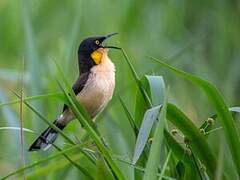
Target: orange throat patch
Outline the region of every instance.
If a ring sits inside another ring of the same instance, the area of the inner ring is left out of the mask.
[[[103,54],[101,53],[103,52],[100,52],[97,50],[95,51],[91,54],[91,58],[93,59],[96,64],[100,64],[102,59]]]

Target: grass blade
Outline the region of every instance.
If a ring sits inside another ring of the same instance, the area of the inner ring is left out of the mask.
[[[142,94],[146,104],[148,108],[152,106],[152,105],[151,101],[142,85],[140,79],[137,74],[131,62],[130,61],[128,56],[124,50],[125,49],[121,49],[121,50],[126,61],[130,69],[136,83],[141,93]]]
[[[236,126],[234,123],[233,117],[228,109],[228,107],[224,101],[224,100],[215,86],[214,86],[208,82],[198,77],[193,75],[177,69],[155,58],[151,57],[151,58],[162,66],[172,71],[178,75],[192,82],[198,86],[205,92],[208,97],[208,98],[215,108],[217,112],[218,117],[222,126],[229,146],[231,151],[232,157],[239,175],[240,175],[240,139],[238,131]]]
[[[0,130],[19,130],[20,132],[21,128],[19,127],[0,127]],[[22,130],[26,132],[35,133],[34,131],[26,128],[22,128]]]
[[[119,100],[124,110],[125,114],[126,114],[130,124],[135,133],[136,137],[139,132],[138,128],[131,114],[128,110],[128,109],[122,99],[119,97]]]
[[[157,179],[158,174],[158,170],[160,162],[161,146],[161,145],[163,138],[163,132],[165,124],[166,118],[167,100],[167,96],[165,96],[164,103],[161,109],[159,120],[157,123],[156,128],[153,139],[149,155],[147,162],[146,168],[143,179],[146,180],[152,180]],[[160,109],[160,107],[159,106],[158,113]],[[157,115],[158,117],[158,114]]]
[[[20,80],[20,97],[19,112],[20,118],[19,116],[20,124],[20,155],[22,163],[23,168],[25,166],[25,162],[24,145],[24,138],[23,129],[24,125],[23,108],[23,85],[24,81],[23,77],[24,71],[24,60],[23,58],[22,65]],[[24,171],[23,174],[23,179],[25,180],[26,178]]]
[[[161,106],[157,106],[150,109],[145,112],[144,117],[142,121],[141,127],[140,127],[138,136],[137,138],[135,147],[134,152],[132,163],[135,164],[136,164],[137,161],[142,153],[145,146],[148,140],[148,138],[150,134],[152,127],[154,123],[157,119],[161,108]]]
[[[146,144],[151,131],[153,125],[158,116],[161,107],[160,103],[162,105],[165,94],[165,84],[163,78],[160,76],[151,76],[145,75],[141,80],[142,85],[147,93],[148,97],[149,96],[152,103],[155,107],[148,109],[145,113],[146,107],[142,107],[144,103],[145,102],[141,102],[141,96],[137,96],[136,109],[136,120],[138,121],[140,120],[137,120],[141,118],[141,125],[137,139],[137,141],[135,147],[133,159],[133,164],[135,164],[139,158]],[[142,117],[141,113],[144,112],[144,116]]]
[[[167,157],[164,164],[160,174],[159,176],[159,180],[163,180],[162,179],[167,168],[167,165],[171,156],[172,152],[171,149],[168,153]]]

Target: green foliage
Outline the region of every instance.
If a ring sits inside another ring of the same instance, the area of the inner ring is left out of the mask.
[[[0,179],[15,179],[19,178],[36,179],[152,179],[186,180],[191,179],[239,179],[240,169],[240,157],[239,84],[240,80],[239,41],[240,24],[239,17],[239,2],[235,0],[231,1],[138,1],[134,0],[112,1],[66,1],[60,3],[56,0],[50,1],[32,1],[28,0],[14,1],[1,0],[0,5],[0,66],[0,148]],[[119,37],[108,43],[124,48],[128,51],[110,51],[109,56],[116,66],[116,88],[113,99],[106,108],[96,119],[94,124],[84,109],[76,100],[70,87],[78,75],[77,60],[77,49],[81,40],[88,36],[105,34],[119,31]],[[59,132],[59,137],[49,150],[31,153],[27,151],[28,147],[39,134],[49,125]],[[62,104],[68,104],[77,118],[62,131],[52,124],[62,110]],[[155,62],[149,61],[148,55],[156,57],[168,57],[164,61],[154,58]],[[20,110],[22,87],[23,89],[23,110]],[[24,141],[20,143],[20,131],[24,136]],[[169,94],[165,93],[165,86],[169,86]],[[208,97],[198,92],[200,88]],[[22,66],[23,58],[25,65],[24,73]],[[24,127],[21,132],[20,119]],[[23,146],[24,155],[20,153]],[[168,74],[169,70],[175,74]],[[22,156],[26,160],[24,165]]]
[[[228,141],[236,167],[238,171],[239,176],[240,174],[240,137],[238,132],[237,127],[233,120],[233,118],[227,106],[219,92],[214,86],[206,81],[205,81],[198,77],[187,73],[177,69],[170,66],[165,63],[153,58],[155,60],[163,66],[171,70],[177,74],[178,75],[194,83],[201,88],[202,88],[208,97],[209,101],[213,104],[217,112],[218,117],[225,132],[225,135]],[[190,129],[194,130],[190,126],[187,130],[187,132]],[[215,169],[213,168],[214,169],[210,169],[213,173]],[[215,163],[212,159],[211,162]],[[204,148],[204,146],[201,147]]]
[[[167,96],[164,90],[165,85],[162,77],[154,76],[146,76],[145,81],[135,81],[137,85],[142,88],[141,94],[142,98],[149,101],[152,107],[145,112],[139,131],[135,121],[121,98],[120,101],[125,113],[128,118],[131,125],[131,129],[137,137],[133,159],[133,166],[135,166],[144,150],[145,156],[142,156],[140,165],[147,166],[144,170],[144,174],[135,174],[137,178],[149,179],[166,178],[165,174],[175,177],[181,177],[185,179],[192,178],[199,178],[201,179],[209,177],[213,179],[216,173],[217,163],[212,151],[209,146],[206,138],[188,117],[176,106],[167,102]],[[114,177],[118,179],[125,179],[123,171],[119,167],[117,162],[113,157],[113,153],[106,145],[99,131],[95,127],[86,111],[76,99],[74,94],[70,86],[58,65],[59,72],[58,77],[63,80],[57,82],[66,98],[60,98],[67,103],[80,123],[85,129],[90,138],[95,142],[97,149],[90,148],[90,152],[83,149],[79,149],[83,156],[87,161],[92,162],[92,166],[97,170],[96,177],[85,167],[80,166],[76,161],[76,157],[75,153],[68,155],[65,152],[69,150],[64,150],[53,144],[53,145],[60,153],[17,170],[1,178],[4,179],[22,173],[31,168],[61,155],[62,155],[88,179],[100,179],[104,178],[111,179]],[[31,105],[26,101],[37,98],[23,98],[23,103],[29,108],[47,124],[60,133],[72,146],[70,150],[76,146],[74,141],[69,138],[66,134],[53,125]],[[173,124],[184,134],[184,141],[186,148],[182,147],[168,132],[165,119],[169,120]],[[197,77],[186,73],[170,66],[160,61],[157,61],[166,67],[193,80],[197,79],[204,85],[204,81]],[[39,167],[38,170],[32,171],[28,177],[33,177],[45,174],[45,170]],[[184,170],[178,171],[177,174],[167,171],[167,167],[176,169],[180,162]],[[160,104],[162,100],[157,94],[166,96],[163,105],[152,106],[152,104]],[[166,155],[164,163],[161,168],[160,159],[163,158],[166,150],[168,151]],[[226,111],[239,112],[239,107],[233,107]],[[149,142],[151,128],[154,131],[153,136],[152,143]],[[19,103],[19,101],[13,101],[2,105],[10,105],[14,103]],[[211,117],[215,119],[225,113],[218,114]],[[58,170],[53,165],[50,165],[52,171]],[[131,68],[133,68],[129,59],[125,56]],[[159,100],[154,103],[152,101],[156,96]],[[141,110],[137,104],[135,111]],[[135,71],[131,71],[136,78],[137,76]],[[205,82],[208,86],[212,87],[211,83]],[[211,95],[217,94],[217,98],[221,98],[216,92]],[[9,127],[10,131],[17,129]],[[63,167],[67,165],[63,160]],[[206,121],[201,127],[205,127]],[[164,139],[168,146],[164,145]],[[97,157],[97,151],[101,156]],[[174,163],[170,164],[171,159]],[[206,170],[201,169],[204,166]],[[198,85],[198,81],[194,82]],[[170,156],[172,152],[174,156]],[[143,149],[146,145],[146,150]],[[225,178],[225,173],[222,173]],[[156,91],[163,91],[158,93]],[[52,96],[51,94],[45,96]],[[100,176],[100,169],[102,173]],[[158,120],[159,111],[160,115]],[[234,151],[232,155],[234,156]]]

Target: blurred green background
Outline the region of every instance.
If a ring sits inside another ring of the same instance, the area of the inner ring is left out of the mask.
[[[56,92],[60,92],[55,79],[56,75],[56,68],[54,61],[61,65],[68,80],[73,83],[76,79],[78,74],[77,61],[77,49],[82,39],[94,35],[102,35],[113,32],[119,32],[119,36],[111,39],[109,43],[123,47],[131,58],[131,60],[139,75],[148,74],[154,74],[163,75],[166,83],[170,88],[171,101],[177,104],[199,125],[214,112],[204,94],[190,84],[164,71],[147,56],[153,56],[159,58],[165,58],[168,63],[200,76],[216,85],[229,105],[240,105],[240,24],[240,0],[204,0],[200,1],[194,0],[164,0],[160,1],[154,0],[145,1],[141,0],[123,0],[119,1],[113,0],[90,0],[86,1],[78,0],[61,1],[53,0],[0,0],[0,103],[7,102],[18,98],[10,90],[20,92],[22,65],[23,60],[25,65],[24,72],[24,96],[29,96]],[[133,132],[128,131],[129,124],[118,101],[118,96],[121,96],[132,114],[134,114],[136,88],[133,84],[133,79],[121,53],[111,50],[110,56],[116,66],[116,91],[113,99],[107,108],[99,117],[98,127],[115,153],[128,159],[132,157],[134,142]],[[14,131],[0,130],[0,176],[21,167],[19,133]],[[62,103],[54,99],[46,99],[30,103],[52,122],[61,111]],[[19,126],[19,105],[0,107],[0,126]],[[76,179],[82,176],[70,165],[63,167],[65,168],[53,166],[51,171],[44,169],[39,173],[50,179],[61,177]],[[31,129],[39,133],[47,126],[24,106],[24,127]],[[35,136],[29,133],[25,133],[25,142],[24,147],[26,163],[34,162],[54,152],[53,148],[46,152],[32,153],[26,151]],[[73,122],[65,131],[72,137],[82,132],[77,122]],[[132,175],[131,169],[126,166],[122,165],[130,179]],[[216,144],[212,149],[220,147],[215,138],[210,140],[210,144]],[[229,170],[235,178],[235,171],[231,172],[231,163],[229,163]],[[60,137],[57,143],[63,146],[63,142]],[[219,133],[219,139],[223,139]],[[61,169],[55,172],[54,169]]]

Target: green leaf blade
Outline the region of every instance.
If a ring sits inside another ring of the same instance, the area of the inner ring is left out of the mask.
[[[147,163],[146,168],[143,179],[146,180],[152,180],[157,179],[158,175],[158,168],[160,163],[160,159],[161,145],[163,138],[163,132],[165,124],[166,119],[167,105],[167,97],[165,97],[164,103],[160,112],[160,115],[159,120],[157,124],[156,130],[155,130],[153,139],[150,151],[149,156]]]
[[[136,143],[134,153],[132,162],[134,163],[132,164],[136,164],[136,163],[140,156],[143,151],[144,148],[148,140],[148,138],[150,134],[152,127],[154,123],[157,119],[159,112],[161,108],[161,106],[156,106],[146,111],[140,128]]]

